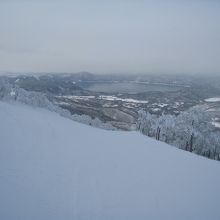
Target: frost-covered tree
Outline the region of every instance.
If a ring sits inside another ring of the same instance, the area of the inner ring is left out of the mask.
[[[212,119],[214,116],[213,114],[207,111],[205,106],[201,106],[199,107],[195,107],[185,112],[183,112],[177,116],[169,115],[162,114],[161,116],[156,116],[149,113],[143,111],[143,110],[139,112],[138,124],[137,128],[144,134],[165,142],[175,146],[179,148],[205,156],[214,159],[219,159],[220,155],[220,132],[216,131],[214,127],[211,123]]]
[[[175,121],[176,117],[175,116],[167,115],[162,114],[159,118],[157,118],[154,129],[155,130],[157,131],[157,136],[156,134],[157,139],[165,142],[168,143],[172,142],[174,133],[175,125]]]
[[[148,136],[152,137],[155,136],[156,132],[155,130],[157,118],[156,115],[153,115],[148,112],[143,111],[145,110],[141,110],[138,112],[139,116],[137,122],[137,129],[141,131],[142,133],[147,135]]]

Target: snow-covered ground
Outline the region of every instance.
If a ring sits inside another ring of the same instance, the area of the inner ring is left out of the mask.
[[[212,122],[212,123],[216,128],[220,128],[220,122]]]
[[[106,95],[102,95],[98,97],[100,98],[98,99],[101,99],[111,101],[119,101],[131,103],[137,103],[146,104],[149,102],[145,100],[139,100],[128,98],[121,98],[114,96]]]
[[[120,101],[129,103],[133,103],[146,104],[149,102],[145,100],[140,100],[128,98],[127,99],[125,98],[120,98],[115,96],[107,95],[109,96],[105,95],[100,95],[98,98],[98,99],[110,101]],[[94,99],[97,97],[93,96],[78,96],[68,95],[66,96],[58,96],[56,97],[61,97],[76,100],[74,99],[85,100]]]
[[[220,102],[220,97],[215,97],[211,98],[205,99],[206,102]]]
[[[80,96],[72,95],[68,95],[66,96],[58,96],[56,97],[68,98],[66,99],[71,99],[76,100],[74,99],[78,100],[77,99],[81,100],[85,100],[88,101],[89,99],[93,99],[96,97],[94,96]]]
[[[158,219],[177,220],[220,220],[220,201],[220,162],[206,159],[175,148],[154,140],[135,132],[106,131],[77,123],[46,110],[34,108],[18,104],[0,102],[0,219],[5,220],[96,220],[123,220],[145,219],[154,220]]]

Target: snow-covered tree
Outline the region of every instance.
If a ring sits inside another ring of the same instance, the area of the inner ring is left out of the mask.
[[[194,107],[187,111],[183,112],[177,116],[163,114],[160,116],[153,115],[143,110],[139,111],[139,116],[137,126],[138,129],[144,134],[151,137],[155,137],[157,139],[178,147],[179,148],[205,156],[214,159],[219,159],[220,155],[220,132],[216,131],[211,122],[214,115],[206,110],[206,106],[201,106],[199,107]]]

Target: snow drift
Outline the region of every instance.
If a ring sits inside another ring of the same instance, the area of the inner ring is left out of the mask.
[[[180,220],[199,219],[220,219],[220,211],[219,207],[220,199],[220,163],[185,152],[161,143],[135,132],[123,132],[102,130],[77,123],[46,110],[34,108],[18,104],[0,102],[0,219],[9,220],[68,220],[93,219],[98,220],[145,219],[176,219]]]

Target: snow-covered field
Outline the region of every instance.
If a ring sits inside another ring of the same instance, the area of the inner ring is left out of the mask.
[[[158,219],[177,220],[220,220],[220,215],[220,163],[179,150],[135,132],[129,132],[107,131],[94,128],[71,121],[56,114],[42,109],[35,109],[27,106],[0,102],[0,219],[5,220],[103,220],[122,220],[138,220],[145,219],[154,220]]]
[[[105,95],[99,95],[101,96],[97,97],[98,99],[109,101],[120,101],[129,103],[133,103],[146,104],[149,102],[145,100],[140,100],[128,98],[127,99],[125,98],[119,98],[115,96],[107,95],[109,96]],[[96,97],[94,96],[77,96],[69,95],[67,96],[58,96],[56,97],[61,97],[70,99],[75,100],[86,100],[86,101],[90,99],[95,99]]]
[[[143,100],[138,100],[129,98],[125,99],[127,98],[119,98],[115,96],[110,96],[102,95],[98,97],[100,98],[98,99],[101,99],[111,101],[119,101],[131,103],[136,103],[147,104],[148,102],[149,101]]]
[[[220,102],[220,97],[213,97],[215,98],[210,98],[204,100],[207,102]]]
[[[220,128],[220,122],[212,122],[212,123],[216,128]]]

